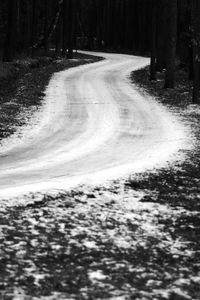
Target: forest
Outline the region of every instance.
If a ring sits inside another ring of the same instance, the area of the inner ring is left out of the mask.
[[[200,90],[200,0],[0,0],[0,300],[60,300],[64,299],[83,300],[135,300],[200,300]]]
[[[165,70],[165,88],[173,88],[175,83],[175,74],[176,68],[183,68],[188,74],[188,80],[193,81],[193,103],[199,103],[200,75],[200,2],[195,0],[84,0],[1,0],[0,9],[0,39],[1,57],[3,61],[10,61],[21,55],[34,57],[36,55],[49,55],[49,51],[56,56],[60,55],[72,58],[74,49],[82,49],[108,51],[151,56],[150,80],[156,80],[156,72]]]

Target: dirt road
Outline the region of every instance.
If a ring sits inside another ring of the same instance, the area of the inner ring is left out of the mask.
[[[19,135],[14,136],[4,142],[0,149],[0,197],[5,197],[31,192],[53,189],[64,189],[80,183],[93,183],[111,179],[163,165],[166,161],[171,159],[185,141],[185,134],[181,125],[171,113],[151,98],[139,93],[129,79],[130,72],[143,67],[149,64],[149,59],[127,55],[117,54],[93,53],[106,59],[97,63],[78,67],[57,73],[52,78],[47,88],[43,106],[33,117],[30,125],[22,129]]]

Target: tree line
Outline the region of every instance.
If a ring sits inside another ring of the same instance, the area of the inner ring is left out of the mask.
[[[18,55],[22,53],[33,57],[39,53],[45,55],[53,51],[54,55],[62,55],[69,58],[73,58],[73,49],[78,48],[93,50],[124,52],[151,56],[150,79],[155,80],[158,72],[165,70],[165,88],[173,88],[175,84],[175,77],[177,64],[187,71],[189,80],[193,80],[194,85],[193,94],[193,101],[197,104],[200,100],[200,0],[195,0],[1,0],[0,7],[0,47],[3,61],[10,61]]]
[[[57,55],[62,48],[62,54],[72,58],[73,40],[73,11],[74,0],[1,0],[0,7],[0,18],[1,16],[0,32],[2,44],[0,45],[2,50],[2,59],[5,61],[11,61],[17,54],[22,53],[33,57],[37,54],[38,50],[43,49],[44,55],[48,55],[49,49],[53,46]]]
[[[200,103],[200,0],[172,0],[168,1],[162,0],[159,1],[155,0],[151,0],[151,13],[152,17],[151,26],[151,57],[150,80],[156,80],[157,71],[161,71],[165,69],[165,88],[174,88],[175,82],[175,75],[177,60],[180,66],[184,67],[188,74],[188,79],[193,81],[193,103]]]

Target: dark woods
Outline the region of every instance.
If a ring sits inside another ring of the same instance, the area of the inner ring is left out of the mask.
[[[165,70],[165,88],[174,88],[175,82],[175,71],[177,67],[184,68],[188,73],[188,78],[193,81],[193,103],[200,103],[200,0],[151,0],[151,22],[152,26],[151,31],[151,57],[150,80],[156,80],[156,75],[157,71]]]
[[[200,102],[199,96],[200,86],[200,0],[195,0],[0,0],[0,38],[1,56],[4,61],[10,61],[21,55],[28,55],[33,57],[37,55],[62,55],[69,58],[73,58],[73,49],[79,48],[83,49],[122,52],[143,55],[151,55],[150,79],[155,81],[157,72],[165,71],[165,88],[173,88],[175,84],[175,71],[177,66],[183,68],[188,72],[188,78],[194,82],[193,102]]]

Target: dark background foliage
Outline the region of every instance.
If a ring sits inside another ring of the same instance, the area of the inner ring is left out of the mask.
[[[73,49],[79,48],[83,49],[119,52],[142,55],[151,55],[151,61],[150,80],[156,80],[157,71],[165,71],[165,88],[173,88],[175,83],[175,74],[176,68],[183,68],[188,74],[188,79],[194,81],[193,96],[193,102],[199,103],[200,69],[199,65],[200,39],[200,4],[198,0],[47,0],[1,0],[0,7],[0,38],[1,58],[5,61],[10,61],[21,55],[31,56],[55,54],[73,58]]]

